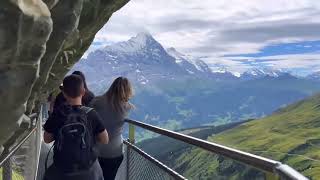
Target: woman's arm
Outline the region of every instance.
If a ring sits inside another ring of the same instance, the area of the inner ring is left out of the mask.
[[[108,134],[106,130],[103,131],[97,135],[97,141],[102,144],[108,144],[109,143],[109,139]]]

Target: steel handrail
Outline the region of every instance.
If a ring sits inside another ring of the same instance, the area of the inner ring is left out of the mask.
[[[23,139],[8,152],[2,155],[0,161],[0,165],[1,167],[3,163],[8,159],[23,145],[30,137],[35,131],[37,129],[36,127],[32,129]]]
[[[287,179],[296,180],[307,180],[307,178],[289,166],[281,163],[281,162],[262,157],[260,156],[245,152],[225,146],[215,143],[210,142],[197,138],[176,132],[165,129],[144,123],[137,121],[129,119],[125,119],[125,122],[162,135],[184,142],[214,153],[220,155],[224,156],[237,161],[251,166],[258,169],[271,173],[275,173],[279,176]]]

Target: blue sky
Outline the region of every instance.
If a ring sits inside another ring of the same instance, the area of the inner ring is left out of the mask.
[[[300,76],[304,76],[320,70],[320,41],[303,41],[299,42],[287,43],[273,44],[269,45],[262,48],[258,51],[254,53],[224,55],[225,58],[235,61],[247,66],[252,67],[258,67],[279,69],[290,72],[296,75]]]
[[[289,43],[285,43],[275,44],[269,45],[260,49],[259,52],[254,53],[242,54],[225,55],[225,57],[232,57],[236,56],[249,57],[255,57],[274,56],[278,55],[295,54],[315,53],[320,51],[320,40],[316,40],[318,41],[306,41]]]
[[[96,36],[95,42],[90,49],[94,49],[100,46],[126,40],[140,32],[150,32],[164,47],[174,47],[180,52],[194,56],[201,57],[212,67],[216,65],[222,65],[232,71],[241,73],[251,68],[258,66],[295,71],[303,75],[314,72],[320,71],[319,51],[320,47],[320,1],[310,0],[225,0],[218,1],[208,0],[202,0],[200,4],[198,0],[163,0],[159,1],[147,0],[131,0],[125,7],[114,13],[110,20],[100,31]]]

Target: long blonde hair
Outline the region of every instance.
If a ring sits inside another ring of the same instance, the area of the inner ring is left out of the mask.
[[[118,112],[123,113],[127,110],[134,108],[134,106],[128,101],[132,98],[133,94],[133,90],[130,82],[127,78],[123,77],[118,77],[118,78],[114,80],[114,81],[108,90],[105,94],[111,106],[114,110]]]

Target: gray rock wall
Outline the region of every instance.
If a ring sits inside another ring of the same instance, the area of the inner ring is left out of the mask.
[[[14,132],[19,126],[19,121],[24,113],[36,112],[41,101],[44,101],[48,93],[57,89],[64,76],[75,62],[77,62],[93,41],[95,35],[103,26],[108,20],[112,14],[126,4],[129,0],[39,0],[2,0],[0,3],[0,97],[1,101],[0,106],[0,145],[4,143]]]

